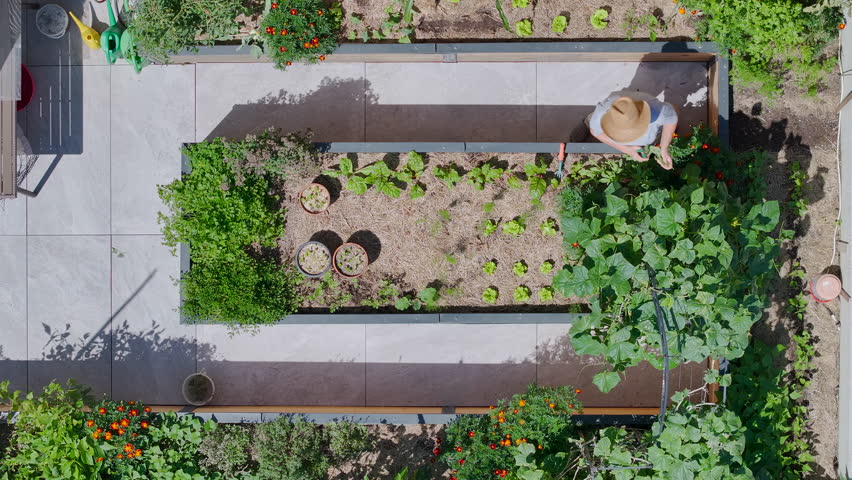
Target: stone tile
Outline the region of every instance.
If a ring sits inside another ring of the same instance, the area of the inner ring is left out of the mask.
[[[34,67],[30,69],[39,86],[28,115],[28,139],[34,152],[41,155],[26,180],[26,188],[38,195],[28,200],[27,224],[29,235],[60,234],[106,234],[110,232],[110,154],[109,150],[110,138],[109,126],[110,120],[109,67]]]
[[[662,371],[656,369],[646,362],[627,370],[620,383],[608,393],[604,394],[593,384],[593,376],[603,370],[598,357],[586,356],[578,356],[573,350],[568,337],[568,330],[565,325],[542,325],[538,326],[538,367],[537,382],[542,385],[570,385],[581,389],[580,399],[585,407],[658,407],[660,403],[660,396],[662,381]],[[700,387],[703,383],[702,377],[704,369],[703,365],[687,364],[672,370],[670,374],[670,393],[687,388],[692,389]]]
[[[707,75],[706,66],[699,62],[554,62],[538,64],[537,86],[538,90],[538,121],[537,136],[539,142],[566,141],[575,128],[581,129],[584,118],[593,111],[597,103],[613,92],[624,89],[646,92],[672,104],[679,110],[679,131],[684,132],[699,122],[707,120]]]
[[[112,396],[117,399],[138,400],[153,404],[183,404],[180,388],[185,377],[195,371],[196,359],[195,326],[181,325],[179,313],[179,289],[173,279],[180,276],[179,259],[171,254],[168,248],[162,245],[162,237],[158,235],[121,235],[112,237],[112,307],[113,311],[112,334]],[[216,347],[206,346],[201,355],[206,355]]]
[[[364,405],[365,387],[364,352],[364,325],[278,325],[259,328],[256,333],[240,332],[234,335],[225,326],[198,325],[198,344],[216,346],[206,359],[199,350],[198,368],[212,377],[216,385],[216,394],[212,403],[222,405],[340,405],[351,406]]]
[[[514,324],[490,325],[486,329],[481,325],[419,325],[367,325],[367,406],[479,406],[493,404],[496,400],[522,391],[535,380],[535,366],[536,324],[518,325]]]
[[[37,390],[54,379],[63,383],[70,378],[92,387],[95,394],[110,393],[110,244],[108,236],[29,236],[27,255],[29,389]]]
[[[161,231],[157,221],[157,213],[165,210],[157,194],[157,185],[169,183],[180,175],[180,149],[183,142],[194,142],[195,101],[194,92],[194,65],[175,65],[161,66],[151,65],[137,75],[132,68],[114,68],[111,77],[113,96],[111,104],[111,117],[117,121],[111,122],[111,202],[112,234],[156,234]],[[132,90],[132,95],[121,94]]]
[[[230,64],[196,64],[196,100],[197,110],[196,141],[218,137],[236,139],[274,126],[285,131],[313,129],[315,141],[364,141],[364,65],[359,63],[328,63],[301,66],[287,71],[276,70],[270,63]]]
[[[75,23],[69,16],[68,21],[69,25],[65,35],[59,39],[52,39],[41,34],[38,30],[35,23],[35,10],[30,15],[24,16],[23,21],[27,21],[24,48],[26,52],[28,64],[32,66],[57,65],[108,65],[103,51],[90,49],[82,42],[80,31]],[[108,15],[106,3],[99,3],[87,0],[56,0],[51,2],[59,5],[67,11],[73,12],[84,24],[92,27],[99,32],[103,32],[109,25]],[[117,1],[112,7],[117,7]]]
[[[368,99],[366,117],[366,141],[414,141],[523,142],[534,141],[536,134],[536,72],[533,64],[519,68],[515,63],[459,63],[435,64],[367,63]],[[476,88],[459,88],[461,78],[465,84]]]
[[[27,198],[21,195],[16,198],[0,200],[0,236],[9,235],[26,235],[26,224]]]
[[[27,391],[27,238],[23,236],[2,236],[0,240],[0,264],[3,270],[0,279],[0,348],[0,381],[7,380],[11,381],[10,389]]]

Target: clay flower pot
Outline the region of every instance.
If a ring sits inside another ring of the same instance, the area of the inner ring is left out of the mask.
[[[356,243],[346,242],[336,249],[334,253],[333,266],[336,272],[345,277],[354,278],[361,276],[366,271],[368,264],[368,256],[364,248]]]
[[[314,215],[321,213],[327,209],[330,204],[331,198],[328,189],[323,185],[316,183],[311,183],[300,193],[299,200],[300,204],[305,212],[309,214]]]
[[[191,405],[198,406],[204,405],[210,402],[213,398],[215,391],[215,387],[211,378],[204,373],[193,373],[184,380],[182,387],[182,393],[186,402]]]
[[[315,241],[310,241],[303,244],[297,249],[296,256],[296,265],[299,271],[307,277],[313,278],[323,276],[330,268],[332,261],[332,256],[330,250],[322,243]]]

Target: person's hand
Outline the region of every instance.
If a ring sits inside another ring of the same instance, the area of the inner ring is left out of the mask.
[[[648,159],[643,157],[639,154],[641,147],[637,146],[626,146],[625,148],[626,152],[624,152],[634,160],[638,162],[644,162]]]
[[[659,164],[663,169],[670,170],[673,168],[673,161],[667,149],[661,151],[661,155],[657,160]]]

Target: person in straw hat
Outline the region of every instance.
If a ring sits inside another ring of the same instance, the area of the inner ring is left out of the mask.
[[[654,144],[661,134],[660,146],[662,152],[658,162],[664,169],[672,169],[672,160],[668,148],[677,126],[678,114],[672,105],[643,92],[621,91],[613,93],[597,105],[593,113],[587,117],[586,122],[592,135],[602,142],[628,155],[636,161],[643,162],[647,160],[639,154],[641,147]]]

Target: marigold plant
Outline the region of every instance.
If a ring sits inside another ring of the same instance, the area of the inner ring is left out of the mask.
[[[121,472],[128,469],[127,462],[142,461],[142,457],[150,444],[149,432],[154,416],[150,408],[140,403],[132,401],[125,402],[121,401],[103,400],[94,407],[91,412],[87,414],[84,423],[86,434],[99,443],[104,456],[99,456],[95,461],[101,463],[107,472]]]
[[[342,16],[339,6],[331,7],[321,0],[290,0],[286,2],[273,2],[269,11],[263,18],[261,30],[267,53],[275,62],[276,68],[283,69],[297,61],[313,63],[325,60],[325,56],[331,53],[337,48]]]
[[[555,452],[569,452],[568,456],[561,456],[559,461],[548,462],[547,468],[552,469],[554,473],[563,471],[578,451],[571,440],[577,438],[577,430],[570,414],[583,410],[577,395],[582,391],[571,386],[547,387],[531,385],[526,393],[515,395],[509,400],[502,400],[492,407],[488,415],[469,415],[461,416],[447,427],[446,440],[440,441],[433,451],[453,470],[453,476],[460,480],[506,477],[514,468],[515,464],[513,445],[529,444],[535,446],[537,460],[550,459]]]

